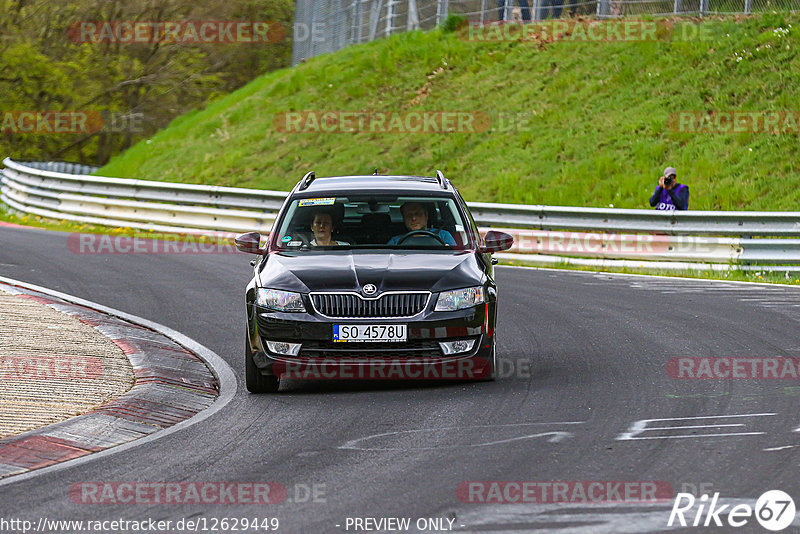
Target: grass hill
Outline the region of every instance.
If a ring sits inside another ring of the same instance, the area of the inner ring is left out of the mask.
[[[540,31],[528,39],[475,40],[475,30],[449,21],[448,30],[406,33],[312,59],[298,66],[269,73],[231,94],[173,121],[169,127],[114,158],[98,175],[287,190],[309,169],[318,175],[369,174],[376,166],[382,174],[433,174],[439,168],[457,184],[467,200],[578,206],[645,207],[664,166],[677,167],[679,181],[691,187],[691,209],[796,210],[800,201],[800,160],[798,149],[800,109],[800,15],[774,14],[660,23],[656,41],[600,41],[580,38],[574,27],[555,41]],[[371,111],[400,115],[417,111],[466,113],[484,126],[487,115],[492,125],[484,131],[453,133],[373,132],[295,133],[276,126],[286,112]],[[776,127],[784,133],[747,132],[681,132],[680,112],[698,122],[707,112],[725,128],[727,113],[745,111],[787,113]]]

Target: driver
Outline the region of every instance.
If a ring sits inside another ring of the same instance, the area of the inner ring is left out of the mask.
[[[456,246],[456,241],[448,231],[441,229],[427,227],[428,221],[428,213],[424,206],[418,202],[406,202],[401,207],[401,211],[405,225],[410,232],[419,231],[426,231],[437,235],[447,246]],[[402,234],[391,238],[388,242],[389,245],[395,245],[399,243],[402,238],[409,234]],[[413,240],[413,237],[408,238]],[[417,235],[422,236],[422,234]]]

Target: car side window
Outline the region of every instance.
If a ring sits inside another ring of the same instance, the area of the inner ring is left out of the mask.
[[[482,240],[478,227],[465,201],[458,191],[455,192],[462,209],[467,216],[467,223],[471,227],[468,229],[464,228],[464,239],[463,244],[465,245],[470,241],[467,234],[469,230],[476,240],[477,244],[481,244]]]

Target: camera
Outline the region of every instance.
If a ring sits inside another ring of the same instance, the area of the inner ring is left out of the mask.
[[[670,187],[675,181],[675,176],[671,176],[664,177],[664,184],[666,187]]]

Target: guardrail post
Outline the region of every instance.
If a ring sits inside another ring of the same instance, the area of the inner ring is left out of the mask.
[[[437,0],[436,26],[440,26],[448,16],[449,4],[449,0]]]
[[[416,0],[409,0],[408,4],[407,25],[407,31],[415,30],[420,28],[420,24]]]
[[[370,15],[369,36],[368,41],[373,41],[376,37],[379,20],[380,11],[382,7],[382,0],[372,0],[370,11]]]
[[[394,11],[396,0],[387,0],[387,10],[386,23],[385,27],[384,34],[387,37],[391,35],[393,27]]]
[[[311,15],[311,26],[308,30],[308,36],[310,43],[310,50],[309,57],[315,57],[315,47],[316,41],[313,37],[313,33],[317,23],[317,11],[312,4]]]
[[[351,29],[350,33],[352,37],[350,42],[356,44],[360,42],[360,0],[353,0],[352,7],[353,11]]]

